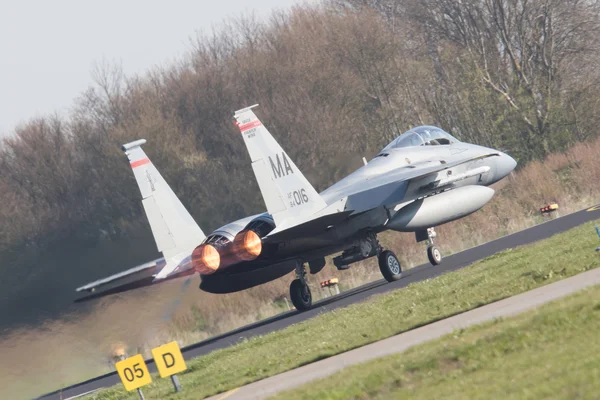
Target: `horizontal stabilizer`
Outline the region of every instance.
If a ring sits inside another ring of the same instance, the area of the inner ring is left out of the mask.
[[[162,258],[143,264],[122,272],[95,281],[84,285],[76,289],[77,292],[87,291],[92,292],[98,288],[109,284],[135,276],[146,275],[153,276],[165,266],[165,260]]]
[[[177,256],[168,261],[162,258],[152,261],[130,269],[84,285],[76,289],[77,292],[88,292],[93,294],[75,300],[78,302],[90,300],[112,294],[119,293],[150,285],[156,284],[180,277],[194,274],[195,272],[191,264],[191,256],[189,255],[180,262],[177,262]],[[158,273],[169,270],[164,279],[156,279]]]
[[[190,269],[185,271],[172,274],[165,279],[156,281],[153,276],[146,276],[117,285],[101,291],[90,291],[90,294],[75,300],[76,303],[84,302],[114,294],[121,293],[169,281],[194,274],[196,272],[192,269]]]

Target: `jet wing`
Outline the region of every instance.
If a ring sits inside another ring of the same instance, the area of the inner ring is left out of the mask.
[[[457,166],[485,158],[500,156],[499,152],[486,154],[461,160],[457,160],[449,163],[442,161],[437,165],[421,168],[416,167],[411,170],[410,167],[399,168],[396,170],[379,176],[370,180],[370,184],[365,185],[366,188],[376,187],[396,182],[402,182],[422,180],[427,177],[437,175],[439,172],[453,168]]]
[[[378,175],[370,176],[359,182],[351,182],[343,186],[335,185],[320,194],[331,201],[335,199],[348,198],[347,207],[353,209],[357,212],[362,212],[381,205],[381,201],[385,199],[389,203],[402,201],[410,183],[423,180],[423,187],[430,183],[425,179],[429,176],[435,177],[439,172],[483,158],[499,156],[496,152],[451,162],[439,161],[432,161],[404,166]]]
[[[288,240],[290,240],[299,236],[307,236],[326,231],[327,229],[340,223],[346,220],[353,211],[354,210],[344,210],[346,211],[337,212],[317,217],[301,224],[292,226],[292,227],[275,232],[266,236],[264,239],[267,243],[276,243]]]
[[[387,184],[387,183],[403,181],[414,180],[426,177],[426,176],[436,174],[441,171],[449,169],[459,165],[467,163],[480,159],[497,156],[501,155],[494,152],[462,160],[458,160],[448,163],[442,161],[437,165],[420,168],[417,166],[410,168],[410,166],[391,171],[376,178],[371,180],[373,183],[377,182],[381,184]]]

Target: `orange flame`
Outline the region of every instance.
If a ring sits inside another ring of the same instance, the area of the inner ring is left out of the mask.
[[[234,240],[233,245],[234,254],[242,261],[250,261],[255,259],[261,254],[262,248],[262,241],[258,234],[251,230],[243,231],[237,234]]]
[[[219,268],[220,264],[220,257],[219,253],[215,247],[209,244],[202,244],[194,249],[192,253],[192,265],[194,269],[198,272],[203,275],[209,275],[215,272]]]

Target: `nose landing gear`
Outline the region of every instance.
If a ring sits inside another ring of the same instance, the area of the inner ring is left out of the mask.
[[[430,262],[433,266],[439,265],[442,261],[442,255],[440,250],[434,243],[434,239],[437,235],[434,228],[428,228],[427,230],[428,240],[427,255]]]
[[[429,260],[432,265],[438,265],[442,262],[442,257],[441,252],[437,246],[433,245],[427,248],[427,255]]]

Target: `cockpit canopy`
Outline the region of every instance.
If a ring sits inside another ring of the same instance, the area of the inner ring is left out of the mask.
[[[419,126],[408,131],[399,136],[382,150],[387,150],[395,148],[400,148],[435,145],[447,145],[459,142],[458,140],[443,130],[433,126]]]

